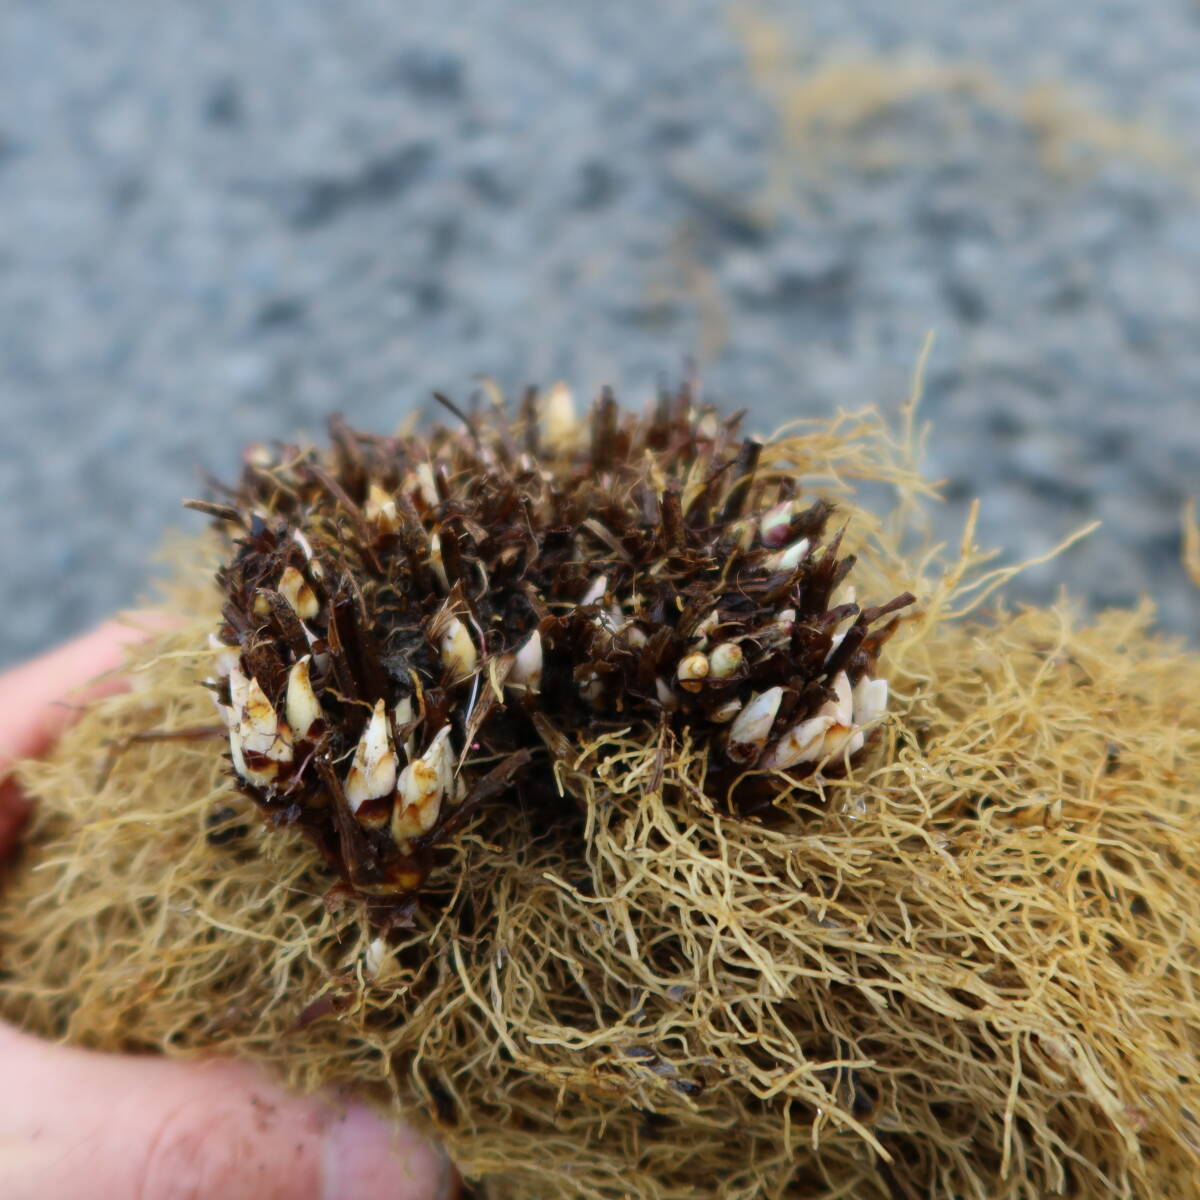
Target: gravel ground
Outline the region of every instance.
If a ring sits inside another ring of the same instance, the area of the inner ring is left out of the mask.
[[[971,495],[983,499],[980,539],[1012,558],[1035,554],[1095,515],[1105,523],[1089,542],[1015,587],[1019,599],[1046,600],[1063,580],[1091,604],[1127,603],[1151,589],[1167,627],[1191,634],[1198,605],[1179,566],[1179,506],[1196,489],[1200,454],[1200,205],[1200,6],[1180,0],[1109,0],[1083,5],[817,0],[749,9],[693,0],[593,4],[460,2],[450,29],[442,2],[211,0],[203,6],[144,1],[2,0],[0,13],[0,541],[6,548],[0,662],[22,657],[137,596],[164,528],[200,524],[177,508],[207,470],[229,475],[244,442],[319,428],[333,408],[366,427],[392,428],[436,386],[461,396],[483,372],[509,387],[566,376],[585,395],[606,381],[633,400],[695,353],[710,392],[751,409],[755,425],[902,398],[926,331],[936,331],[923,412],[934,422],[926,467],[947,484],[938,522],[953,538]]]

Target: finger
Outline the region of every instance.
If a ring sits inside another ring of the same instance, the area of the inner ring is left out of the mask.
[[[96,1200],[170,1200],[185,1196],[197,1200],[447,1200],[458,1195],[457,1177],[441,1150],[409,1128],[389,1124],[364,1106],[338,1107],[322,1099],[289,1097],[247,1066],[231,1063],[186,1063],[108,1055],[45,1044],[0,1025],[0,1060],[4,1065],[4,1086],[0,1093],[0,1194],[8,1200],[87,1196]]]
[[[120,690],[125,684],[116,672],[123,662],[124,647],[145,638],[146,631],[114,620],[0,675],[0,774],[15,759],[42,754],[74,718],[85,701]]]
[[[124,647],[146,636],[147,630],[110,620],[84,635],[0,675],[0,862],[11,852],[31,809],[8,776],[15,761],[44,753],[62,731],[76,717],[85,701],[120,690],[126,683],[117,672],[123,660]],[[151,626],[161,623],[150,617]]]

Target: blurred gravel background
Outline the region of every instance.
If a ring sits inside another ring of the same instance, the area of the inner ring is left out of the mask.
[[[710,392],[751,409],[761,431],[793,416],[902,399],[926,331],[936,331],[923,411],[934,423],[926,468],[947,482],[942,528],[953,538],[972,495],[984,500],[979,539],[1013,558],[1039,552],[1094,515],[1105,527],[1051,568],[1026,575],[1015,594],[1044,601],[1063,580],[1093,604],[1128,603],[1150,589],[1169,628],[1191,633],[1199,606],[1179,565],[1179,507],[1200,485],[1200,7],[1192,0],[1102,0],[1081,4],[814,0],[749,8],[695,0],[388,2],[384,0],[120,0],[0,0],[0,602],[0,662],[24,656],[143,592],[149,558],[166,526],[200,527],[177,501],[202,489],[201,470],[230,475],[245,441],[319,429],[331,408],[368,427],[392,428],[436,386],[462,397],[482,372],[511,387],[565,376],[584,398],[605,381],[634,401],[694,353]]]

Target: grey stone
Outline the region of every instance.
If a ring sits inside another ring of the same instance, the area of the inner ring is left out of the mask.
[[[436,387],[462,398],[485,373],[509,389],[566,376],[584,396],[609,382],[634,403],[696,354],[708,392],[750,410],[753,426],[902,398],[926,332],[935,331],[924,412],[933,421],[928,468],[947,482],[936,530],[954,541],[971,497],[982,498],[980,537],[1013,559],[1039,552],[1096,514],[1104,527],[1068,556],[1013,582],[1013,599],[1046,601],[1064,580],[1086,603],[1130,602],[1150,581],[1166,627],[1192,633],[1198,603],[1178,563],[1180,505],[1200,477],[1200,219],[1188,166],[1200,148],[1200,22],[1172,0],[1113,0],[1099,7],[959,0],[766,2],[795,81],[853,47],[882,74],[913,52],[974,70],[978,91],[903,90],[855,126],[792,147],[733,30],[736,5],[707,0],[592,5],[464,0],[450,25],[442,3],[298,0],[280,9],[220,0],[203,5],[10,0],[0,23],[0,539],[8,548],[0,660],[21,658],[132,600],[149,586],[152,551],[166,527],[202,524],[178,508],[210,471],[228,477],[245,442],[320,431],[331,410],[370,427],[392,429]],[[1093,146],[1071,108],[1149,129],[1177,151],[1164,156]],[[1057,125],[1038,127],[1022,116],[1024,88],[1048,81],[1065,97]],[[1047,143],[1044,128],[1072,127],[1081,137]],[[1066,146],[1067,170],[1048,164],[1045,149]],[[827,104],[846,112],[860,97],[828,94]]]

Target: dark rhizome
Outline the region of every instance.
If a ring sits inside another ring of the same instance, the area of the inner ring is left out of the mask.
[[[235,532],[234,552],[218,578],[225,597],[213,689],[230,734],[231,757],[241,785],[274,824],[300,823],[351,889],[370,898],[379,915],[402,912],[435,866],[437,849],[489,802],[536,804],[544,822],[578,819],[579,806],[560,792],[563,768],[604,731],[643,729],[648,744],[683,735],[708,748],[706,789],[716,803],[745,818],[769,815],[778,771],[794,780],[856,753],[886,705],[886,682],[874,678],[878,653],[911,595],[860,608],[846,579],[855,558],[840,555],[841,530],[831,533],[832,504],[798,494],[793,475],[761,465],[763,443],[739,434],[740,416],[724,418],[682,386],[643,417],[622,410],[606,390],[579,423],[566,389],[527,393],[514,419],[498,401],[455,414],[459,428],[436,427],[426,436],[371,436],[333,420],[328,451],[286,446],[250,453],[240,485],[219,504],[198,504]]]

